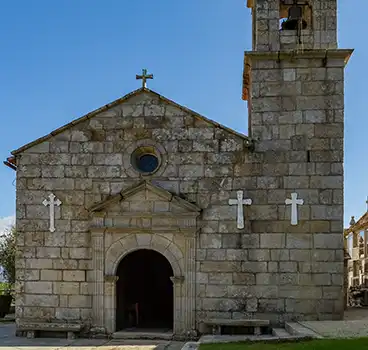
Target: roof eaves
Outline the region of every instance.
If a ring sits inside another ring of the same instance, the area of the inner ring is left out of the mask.
[[[17,170],[16,161],[14,156],[10,156],[12,157],[8,157],[4,162],[3,160],[3,164],[15,171]]]

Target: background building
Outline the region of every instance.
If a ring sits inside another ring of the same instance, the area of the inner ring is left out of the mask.
[[[367,250],[368,226],[368,207],[367,210],[356,222],[353,216],[350,222],[350,227],[344,230],[345,247],[350,256],[347,266],[348,268],[347,274],[348,282],[348,287],[361,285],[364,284],[368,284],[368,254]]]

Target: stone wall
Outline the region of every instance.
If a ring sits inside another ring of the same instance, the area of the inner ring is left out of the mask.
[[[343,181],[344,93],[344,59],[329,59],[325,62],[319,58],[304,58],[302,54],[294,60],[284,57],[282,61],[252,58],[252,107],[251,124],[252,136],[256,141],[255,150],[262,164],[258,176],[259,188],[258,197],[263,185],[266,191],[263,200],[268,210],[267,221],[262,222],[260,217],[254,217],[252,224],[252,234],[259,233],[260,248],[264,248],[257,262],[252,268],[256,275],[256,283],[266,285],[265,292],[268,298],[274,299],[281,318],[334,319],[341,317],[343,310],[344,253],[343,248]],[[285,198],[289,198],[291,192],[297,192],[299,198],[304,199],[304,205],[299,207],[299,225],[290,227],[290,208],[286,209],[283,203]]]
[[[204,210],[197,222],[199,232],[196,238],[198,297],[196,304],[200,317],[205,317],[214,311],[227,312],[227,300],[212,291],[222,289],[224,268],[242,286],[245,281],[239,275],[243,259],[247,256],[246,245],[240,245],[239,241],[247,242],[250,236],[249,223],[246,230],[239,232],[236,227],[236,206],[229,207],[228,198],[236,198],[236,190],[248,189],[247,195],[255,197],[257,192],[257,179],[252,176],[254,170],[251,162],[257,162],[257,156],[248,152],[247,138],[205,120],[164,101],[155,94],[140,93],[133,96],[122,104],[84,121],[17,155],[17,229],[20,234],[18,243],[19,251],[17,262],[17,318],[65,319],[92,322],[92,297],[96,275],[92,269],[91,214],[88,209],[112,195],[133,186],[142,180],[141,176],[131,168],[129,152],[141,144],[149,141],[157,146],[162,156],[162,167],[154,175],[147,177],[155,185],[180,196]],[[49,209],[41,203],[52,192],[63,204],[56,208],[56,232],[49,232]],[[262,215],[263,208],[256,204],[253,210],[246,211],[246,218]],[[138,229],[147,224],[147,220],[129,221]],[[112,237],[107,235],[105,243]],[[144,210],[136,207],[130,210]]]
[[[324,68],[321,61],[310,59],[291,63],[284,61],[278,66],[275,61],[252,62],[252,135],[256,139],[254,152],[249,150],[248,139],[177,107],[153,93],[143,92],[133,95],[123,103],[85,120],[45,141],[26,150],[17,156],[17,229],[19,233],[17,267],[17,318],[65,319],[96,324],[91,303],[101,303],[101,298],[93,299],[93,295],[102,296],[103,291],[94,284],[106,267],[104,262],[92,263],[93,249],[110,249],[118,238],[113,232],[103,231],[104,237],[97,246],[90,231],[95,224],[90,208],[113,195],[139,183],[143,178],[130,166],[130,153],[137,147],[148,142],[155,145],[161,152],[162,166],[156,173],[145,178],[154,184],[196,205],[203,210],[196,222],[195,248],[196,319],[253,317],[266,318],[275,323],[298,318],[311,319],[338,318],[342,309],[343,261],[342,228],[343,184],[343,62],[330,60]],[[103,224],[108,226],[133,228],[136,241],[140,239],[140,232],[155,227],[154,221],[136,218],[125,222],[121,219]],[[244,190],[244,198],[251,198],[254,204],[245,207],[245,229],[237,229],[237,208],[228,204],[229,199],[235,199],[237,190]],[[290,207],[285,207],[285,200],[295,190],[305,203],[299,207],[299,226],[290,226]],[[49,208],[41,204],[51,191],[63,204],[56,208],[56,232],[49,232]],[[143,207],[122,203],[122,211],[154,211],[155,206],[146,202]],[[177,244],[185,257],[188,246]],[[179,236],[166,232],[175,243]],[[104,285],[111,297],[111,285]],[[184,301],[191,291],[181,294]],[[168,209],[161,202],[161,210]],[[182,325],[191,323],[181,320]]]

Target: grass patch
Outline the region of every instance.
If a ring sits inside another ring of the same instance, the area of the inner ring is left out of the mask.
[[[282,343],[250,343],[238,342],[234,343],[200,344],[200,350],[347,350],[355,348],[356,349],[368,349],[368,338],[357,338],[353,339],[328,339],[314,340],[302,342]]]
[[[11,291],[12,287],[11,289],[11,284],[4,282],[0,282],[0,295],[6,294],[10,291]]]

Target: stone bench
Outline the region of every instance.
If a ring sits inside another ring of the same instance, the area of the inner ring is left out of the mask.
[[[212,319],[210,320],[205,320],[201,322],[205,325],[212,327],[212,334],[217,335],[221,334],[222,327],[226,326],[231,327],[254,327],[254,335],[261,335],[261,327],[267,327],[271,324],[269,320],[254,319]]]
[[[67,332],[67,339],[75,339],[77,333],[81,331],[82,325],[78,324],[67,323],[49,322],[22,322],[17,325],[17,332],[26,332],[27,338],[35,338],[38,331],[42,331],[57,332]]]

